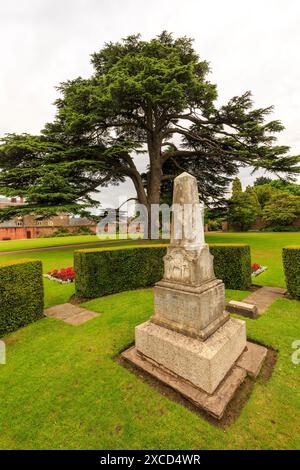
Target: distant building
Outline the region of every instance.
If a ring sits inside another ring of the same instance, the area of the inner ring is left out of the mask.
[[[49,236],[55,233],[58,229],[67,228],[70,232],[74,232],[78,227],[83,226],[88,228],[96,234],[96,224],[90,220],[81,218],[71,217],[68,214],[62,213],[58,215],[47,219],[39,220],[34,215],[26,215],[22,217],[17,217],[7,221],[0,223],[0,240],[11,240],[36,238],[44,236]],[[21,199],[17,200],[17,198],[12,198],[9,200],[0,199],[0,208],[4,208],[13,206],[24,205],[24,201]]]
[[[13,197],[9,199],[4,198],[0,198],[0,209],[3,208],[9,207],[11,206],[24,205],[24,200],[23,198],[19,198],[19,201],[17,197]]]
[[[80,227],[85,227],[96,234],[96,223],[87,218],[77,217],[73,217],[66,213],[62,213],[50,218],[40,220],[33,215],[25,215],[22,217],[16,217],[7,221],[0,223],[0,240],[12,240],[37,238],[45,236],[50,236],[60,229],[65,228],[70,232],[74,232]],[[143,223],[139,222],[134,222],[135,217],[128,217],[128,213],[122,209],[115,212],[112,208],[102,208],[100,216],[107,219],[107,222],[104,231],[109,231],[109,225],[114,225],[116,232],[121,227],[127,226],[127,230],[129,234],[138,233],[143,233],[144,229]],[[0,199],[0,208],[4,208],[14,206],[20,206],[26,204],[23,199],[13,198],[9,199]]]

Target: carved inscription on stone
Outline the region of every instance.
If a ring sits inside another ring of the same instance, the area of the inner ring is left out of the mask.
[[[194,269],[194,257],[191,253],[187,253],[180,249],[174,249],[171,251],[169,251],[164,260],[165,265],[165,269],[164,278],[168,280],[189,284],[193,284],[195,280]]]

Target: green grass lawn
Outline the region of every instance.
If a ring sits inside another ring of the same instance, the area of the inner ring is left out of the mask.
[[[267,271],[254,279],[254,283],[261,285],[268,285],[272,286],[285,287],[285,281],[283,271],[281,255],[283,246],[300,244],[300,233],[217,233],[206,235],[206,240],[210,243],[245,243],[251,245],[252,262],[257,262],[268,267]],[[73,255],[75,248],[70,247],[62,250],[57,250],[45,251],[22,254],[23,253],[5,255],[0,257],[0,262],[24,258],[38,259],[42,260],[44,272],[57,268],[67,267],[73,265]],[[74,285],[61,285],[55,282],[45,279],[44,283],[45,287],[45,305],[46,307],[69,301],[69,297],[74,293]],[[67,241],[69,243],[79,243],[79,238],[83,241],[91,237],[72,237],[17,241],[24,249],[28,247],[27,242],[39,242],[55,243],[59,240]],[[113,246],[128,246],[128,242],[121,240],[118,244],[114,243]],[[137,244],[138,242],[134,240],[130,244]],[[16,243],[14,242],[0,242],[3,243]],[[106,244],[103,248],[109,248]]]
[[[100,241],[98,237],[93,235],[85,235],[83,236],[60,237],[46,238],[40,238],[24,240],[16,240],[0,241],[0,251],[9,251],[30,249],[37,248],[42,248],[56,246],[68,245],[86,243],[92,243]]]
[[[297,449],[300,445],[300,410],[299,377],[300,367],[291,363],[291,343],[299,338],[300,324],[300,302],[281,299],[276,301],[264,316],[258,320],[247,320],[247,331],[250,338],[278,349],[278,360],[271,378],[267,383],[258,378],[250,397],[236,422],[225,429],[212,425],[200,415],[163,395],[114,360],[116,355],[134,341],[134,326],[150,318],[153,310],[153,298],[151,289],[122,293],[93,300],[85,306],[101,313],[99,317],[77,327],[68,325],[52,318],[43,319],[6,337],[7,351],[7,365],[0,365],[0,449],[201,449]],[[227,298],[241,299],[246,293],[227,290]]]
[[[268,266],[268,270],[252,280],[255,284],[272,286],[285,287],[285,282],[282,263],[282,248],[288,245],[300,245],[300,232],[296,233],[292,233],[284,232],[280,233],[248,232],[242,233],[221,233],[209,234],[205,237],[209,243],[241,243],[250,244],[251,250],[252,262],[256,262],[264,266]]]
[[[24,254],[20,253],[16,254],[1,256],[0,259],[0,263],[11,260],[26,258],[37,260],[41,260],[43,264],[43,271],[45,273],[56,268],[68,267],[73,265],[73,254],[75,250],[74,248],[67,248],[63,250],[59,250],[35,252],[28,254]],[[58,304],[68,302],[69,298],[74,292],[74,284],[61,284],[44,278],[45,304],[45,308]]]
[[[78,236],[57,237],[47,238],[41,238],[21,240],[14,240],[0,241],[0,251],[7,251],[22,250],[38,248],[43,248],[61,246],[77,244],[92,243],[104,241],[107,242],[114,240],[112,237],[105,236],[101,237],[94,235],[82,235]],[[138,234],[135,238],[139,238]]]
[[[18,253],[0,256],[0,263],[12,260],[27,258],[38,260],[41,260],[43,264],[43,272],[45,273],[56,268],[61,268],[71,266],[73,265],[73,259],[74,251],[79,249],[70,247],[62,250],[41,251],[23,254],[22,253]],[[61,284],[57,282],[44,279],[45,303],[45,308],[55,305],[67,302],[75,291],[74,284]],[[137,241],[128,242],[120,241],[120,242],[111,244],[114,247],[119,247],[128,246],[128,244],[137,245]],[[105,249],[109,248],[109,245],[104,244],[103,247]],[[99,248],[99,244],[94,246]],[[76,237],[68,237],[72,239]]]

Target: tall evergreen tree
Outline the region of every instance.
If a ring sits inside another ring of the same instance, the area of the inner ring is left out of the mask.
[[[254,223],[257,217],[260,213],[260,205],[258,200],[256,194],[249,185],[243,193],[242,188],[241,181],[237,178],[235,178],[232,185],[232,196],[228,203],[228,220],[235,229],[243,231],[248,230]]]
[[[232,186],[232,196],[233,198],[239,195],[243,192],[242,187],[241,180],[237,177],[233,179]]]
[[[59,88],[62,97],[56,101],[57,113],[54,123],[47,124],[40,136],[12,135],[5,137],[0,148],[0,193],[10,196],[21,195],[27,199],[28,207],[0,212],[1,220],[26,211],[34,211],[43,215],[61,210],[80,212],[97,202],[90,197],[102,186],[119,183],[130,177],[136,190],[138,200],[149,209],[151,204],[160,202],[161,190],[183,171],[188,171],[197,177],[201,197],[206,200],[217,200],[223,197],[226,189],[240,167],[249,166],[266,169],[271,172],[284,173],[287,179],[299,171],[299,156],[288,156],[289,147],[276,144],[276,134],[284,129],[278,120],[266,121],[273,107],[254,109],[250,92],[234,97],[219,108],[216,103],[217,87],[208,80],[209,64],[201,60],[193,48],[192,40],[186,37],[176,38],[165,32],[150,41],[144,41],[138,36],[129,36],[121,42],[107,44],[92,56],[94,72],[90,78],[77,78],[61,84]],[[146,153],[150,162],[145,173],[138,171],[137,158]]]
[[[272,179],[268,177],[262,176],[261,176],[257,178],[256,179],[254,182],[254,186],[258,186],[267,184],[271,183]]]

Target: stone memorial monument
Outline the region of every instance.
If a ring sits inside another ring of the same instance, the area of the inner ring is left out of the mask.
[[[136,327],[135,334],[135,346],[122,354],[125,359],[154,376],[165,384],[170,386],[216,417],[221,418],[229,401],[248,373],[253,376],[257,376],[267,352],[265,348],[247,342],[245,321],[232,318],[225,309],[225,292],[224,283],[215,277],[213,266],[213,258],[204,239],[203,207],[199,202],[197,182],[195,178],[187,173],[183,173],[174,180],[173,213],[170,245],[164,260],[164,277],[154,286],[154,313],[150,320]]]

